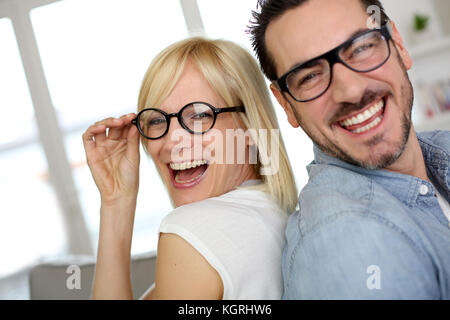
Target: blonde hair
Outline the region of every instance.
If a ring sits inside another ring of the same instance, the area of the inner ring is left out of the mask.
[[[158,106],[168,97],[183,72],[185,63],[188,58],[195,64],[215,91],[230,106],[245,105],[245,113],[233,113],[244,125],[251,132],[266,128],[267,134],[267,140],[271,142],[272,129],[280,129],[264,78],[256,61],[247,50],[232,42],[224,40],[212,40],[196,37],[176,42],[158,54],[153,60],[144,77],[138,100],[138,112],[145,108]],[[297,190],[293,174],[281,135],[278,142],[279,154],[279,164],[278,171],[274,174],[261,176],[263,183],[257,186],[247,188],[256,188],[269,194],[283,209],[289,213],[293,212],[297,204]],[[259,172],[261,165],[261,151],[271,155],[271,147],[266,143],[258,143],[258,161],[254,166],[255,172]],[[141,138],[144,149],[148,152],[144,138]]]

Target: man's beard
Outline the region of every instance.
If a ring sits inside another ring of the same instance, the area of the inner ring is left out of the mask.
[[[397,53],[397,57],[404,74],[404,85],[401,90],[402,97],[407,99],[406,103],[407,108],[401,120],[401,139],[397,143],[387,141],[382,134],[377,135],[365,143],[369,148],[383,142],[389,145],[391,151],[380,155],[376,154],[370,154],[369,159],[365,160],[356,158],[328,139],[329,143],[327,144],[323,142],[317,137],[305,126],[295,108],[291,105],[291,107],[301,127],[310,138],[322,151],[331,156],[339,159],[345,162],[364,168],[372,170],[384,169],[392,165],[399,159],[406,147],[409,138],[412,125],[411,120],[412,108],[414,99],[414,95],[412,85],[407,73],[406,67]],[[343,115],[348,114],[354,111],[361,110],[371,102],[374,102],[376,98],[380,98],[383,94],[374,92],[367,91],[363,96],[359,104],[344,104],[340,111],[334,117],[336,119]]]
[[[335,145],[335,150],[326,145],[313,140],[322,151],[330,155],[343,161],[366,169],[373,170],[383,169],[389,167],[399,159],[403,152],[409,139],[411,127],[411,120],[405,115],[402,116],[402,136],[400,142],[392,146],[393,152],[387,153],[380,155],[374,154],[367,160],[362,160],[352,156],[344,151],[342,149]],[[374,146],[384,141],[384,137],[381,135],[377,135],[365,143],[368,146]],[[387,143],[389,142],[385,141],[383,142]]]

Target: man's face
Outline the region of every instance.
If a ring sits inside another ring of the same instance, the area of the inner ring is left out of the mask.
[[[394,27],[394,44],[390,41],[391,55],[388,61],[378,69],[365,73],[356,73],[340,63],[334,64],[332,72],[332,83],[324,95],[312,101],[304,103],[297,102],[286,93],[283,94],[272,86],[272,90],[287,114],[290,122],[294,127],[300,126],[323,151],[342,160],[371,169],[388,167],[399,158],[407,143],[411,128],[412,87],[406,72],[411,66],[411,60],[402,43],[401,37]],[[311,0],[296,8],[288,11],[269,25],[266,34],[266,42],[268,50],[276,62],[277,75],[281,76],[294,66],[312,59],[338,46],[347,40],[357,31],[367,29],[369,16],[358,0]],[[360,114],[368,118],[365,122],[355,121]]]

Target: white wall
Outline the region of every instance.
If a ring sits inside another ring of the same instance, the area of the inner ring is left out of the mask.
[[[450,37],[449,30],[443,26],[442,21],[447,20],[450,15],[450,0],[381,0],[388,15],[395,22],[409,52],[413,59],[413,67],[409,74],[414,86],[417,88],[417,82],[428,83],[438,80],[450,79]],[[414,35],[412,27],[413,19],[415,13],[419,13],[430,17],[429,24],[429,30],[423,39],[417,39]],[[415,90],[416,93],[415,110],[414,118],[419,127],[425,120],[419,91]],[[439,125],[441,129],[448,128],[448,124],[443,127]],[[450,119],[447,114],[448,121],[450,124]],[[430,126],[424,124],[424,128]]]

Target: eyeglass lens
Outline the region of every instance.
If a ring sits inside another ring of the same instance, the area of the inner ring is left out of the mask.
[[[388,43],[384,37],[380,32],[371,32],[359,36],[339,50],[338,56],[346,66],[358,72],[367,72],[380,66],[385,62],[389,55],[389,50]],[[309,100],[319,96],[327,90],[331,80],[331,74],[330,63],[325,59],[314,60],[300,68],[292,71],[286,78],[286,83],[290,93],[298,100]]]
[[[211,129],[214,123],[214,119],[215,115],[214,112],[210,106],[200,103],[195,103],[184,107],[181,111],[180,117],[182,122],[181,124],[184,128],[193,133],[203,133]],[[169,125],[168,116],[157,110],[153,109],[149,109],[141,113],[139,119],[139,125],[143,134],[149,138],[154,139],[158,138],[165,134]]]

